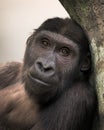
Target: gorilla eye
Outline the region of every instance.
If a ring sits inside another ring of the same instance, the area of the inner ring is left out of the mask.
[[[60,50],[60,54],[64,56],[66,56],[70,55],[71,51],[68,47],[62,47]]]
[[[44,47],[49,47],[50,45],[50,43],[48,39],[47,38],[43,38],[41,41],[41,45]]]

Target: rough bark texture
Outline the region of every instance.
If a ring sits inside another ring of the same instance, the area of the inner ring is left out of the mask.
[[[95,65],[97,81],[97,87],[99,98],[99,103],[100,119],[101,125],[99,129],[102,130],[104,130],[104,0],[59,0],[64,7],[67,11],[71,17],[72,18],[76,20],[79,23],[84,26],[84,27],[87,31],[91,40],[91,44],[93,49],[93,53],[95,58]]]

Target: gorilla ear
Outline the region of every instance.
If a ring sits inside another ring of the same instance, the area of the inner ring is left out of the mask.
[[[30,36],[29,37],[27,40],[26,45],[30,45],[32,43],[33,39],[33,34]]]
[[[26,45],[29,45],[31,42],[31,35],[27,40]]]
[[[90,62],[90,58],[88,54],[87,57],[86,55],[82,62],[81,67],[81,71],[85,71],[89,70],[91,63]]]

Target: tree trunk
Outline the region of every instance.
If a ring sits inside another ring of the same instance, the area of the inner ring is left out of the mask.
[[[72,18],[76,20],[80,25],[84,26],[84,27],[87,31],[89,35],[91,42],[92,47],[93,49],[93,53],[95,58],[94,62],[95,61],[96,76],[97,80],[97,87],[99,99],[99,108],[100,116],[101,128],[98,129],[103,130],[104,130],[104,0],[59,0],[64,7],[67,11],[71,17]]]

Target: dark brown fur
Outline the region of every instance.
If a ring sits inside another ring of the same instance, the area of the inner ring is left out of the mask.
[[[1,64],[0,65],[0,89],[1,89],[10,85],[14,84],[20,80],[21,80],[21,75],[22,63],[16,62],[7,62],[9,63]]]

